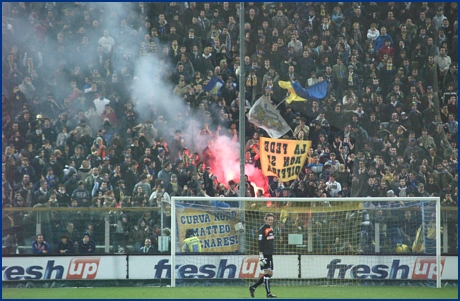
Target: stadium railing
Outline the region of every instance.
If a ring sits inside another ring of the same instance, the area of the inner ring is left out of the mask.
[[[145,207],[137,208],[132,207],[126,208],[58,208],[45,209],[41,208],[3,208],[2,253],[8,255],[32,254],[32,244],[35,239],[35,235],[39,233],[45,233],[45,241],[50,241],[44,230],[46,226],[36,219],[38,212],[48,212],[52,218],[50,224],[52,235],[51,244],[53,248],[52,254],[56,254],[55,250],[62,234],[66,233],[67,223],[72,222],[76,231],[75,239],[77,243],[92,225],[91,237],[96,241],[96,253],[112,254],[117,253],[137,253],[143,245],[144,238],[153,238],[152,245],[157,245],[163,229],[171,229],[169,213],[164,211],[160,208]],[[441,254],[458,254],[457,239],[458,207],[441,207]],[[149,226],[149,234],[142,239],[135,239],[133,234],[134,226],[138,226],[140,219],[147,214],[152,216]],[[120,239],[116,238],[116,229],[113,225],[117,222],[119,217],[127,216],[129,228],[128,226],[129,235]],[[300,246],[287,250],[283,250],[283,255],[287,251],[292,254],[315,253],[322,253],[315,250],[307,250],[306,246]],[[163,250],[162,255],[169,251]]]

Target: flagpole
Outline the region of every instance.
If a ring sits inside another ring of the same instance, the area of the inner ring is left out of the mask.
[[[239,197],[245,197],[245,135],[245,95],[244,91],[245,77],[243,65],[245,55],[244,48],[244,38],[245,34],[244,25],[244,2],[240,2],[239,25],[239,52],[240,56],[239,75],[239,133],[240,155],[240,170],[239,193]]]
[[[285,100],[286,102],[287,97],[286,97],[274,108],[278,108],[278,106],[280,106]]]

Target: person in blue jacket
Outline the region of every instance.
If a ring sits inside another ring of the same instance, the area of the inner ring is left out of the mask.
[[[391,36],[387,34],[386,28],[385,27],[381,27],[380,31],[380,35],[374,40],[373,45],[376,52],[377,50],[377,52],[385,45],[385,41],[388,39],[391,41],[390,45],[393,45],[393,40]]]
[[[32,244],[32,250],[33,254],[40,255],[44,255],[50,253],[51,249],[49,245],[45,240],[44,242],[44,237],[42,234],[38,234],[36,235],[36,239]]]

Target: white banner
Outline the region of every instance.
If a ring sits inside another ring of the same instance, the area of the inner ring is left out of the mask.
[[[279,138],[292,129],[290,127],[281,115],[279,111],[275,108],[265,96],[261,96],[253,105],[250,110],[248,114],[248,121],[265,130],[271,138]]]
[[[71,257],[73,256],[51,257],[2,257],[2,281],[39,280],[94,280],[126,279],[126,256],[111,256]]]

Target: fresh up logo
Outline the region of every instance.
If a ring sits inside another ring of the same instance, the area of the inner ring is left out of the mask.
[[[6,281],[33,280],[67,279],[96,279],[100,261],[100,257],[94,257],[92,258],[72,258],[67,269],[62,265],[56,265],[56,260],[48,260],[46,265],[33,265],[25,267],[23,266],[2,266],[2,279]]]

